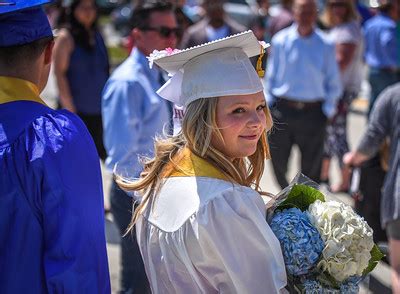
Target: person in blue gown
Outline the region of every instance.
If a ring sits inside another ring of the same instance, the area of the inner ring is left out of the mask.
[[[53,36],[47,19],[40,6],[30,7],[48,2],[41,0],[11,1],[0,0],[0,293],[110,293],[110,286],[104,226],[102,182],[98,157],[95,146],[85,126],[77,116],[65,110],[57,111],[50,109],[39,96],[47,82],[50,67],[53,44]]]

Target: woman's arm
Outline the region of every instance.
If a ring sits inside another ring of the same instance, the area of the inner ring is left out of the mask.
[[[393,119],[391,113],[392,106],[391,102],[393,97],[392,96],[397,94],[396,88],[390,87],[382,92],[379,96],[372,110],[367,128],[356,150],[348,153],[344,155],[343,162],[348,165],[352,165],[357,166],[374,156],[379,149],[386,136],[390,135],[391,127],[391,120]]]
[[[353,59],[356,51],[357,45],[354,43],[342,43],[340,44],[336,44],[336,59],[338,63],[341,72],[342,72],[346,69]]]
[[[61,106],[72,112],[76,113],[76,109],[71,94],[68,80],[66,76],[66,73],[69,67],[70,57],[74,46],[72,37],[66,29],[62,29],[57,37],[54,49],[54,70],[59,91],[60,101]]]

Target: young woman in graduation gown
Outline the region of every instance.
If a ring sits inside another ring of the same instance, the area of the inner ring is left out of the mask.
[[[173,77],[158,93],[163,97],[185,107],[186,111],[182,123],[182,131],[176,136],[155,141],[155,158],[145,160],[145,169],[140,179],[132,184],[119,178],[120,185],[127,190],[142,191],[142,200],[133,217],[139,245],[153,293],[280,293],[286,285],[286,273],[279,243],[265,220],[266,212],[259,185],[264,168],[265,159],[269,156],[266,133],[272,128],[272,120],[264,97],[262,84],[248,57],[260,53],[260,46],[251,31],[226,39],[154,60],[157,65],[167,70]]]

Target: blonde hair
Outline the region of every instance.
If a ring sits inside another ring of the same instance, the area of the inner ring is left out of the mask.
[[[344,17],[343,22],[344,23],[350,22],[350,21],[359,19],[359,15],[354,4],[354,1],[350,0],[340,0],[347,5],[346,6],[347,11]],[[333,17],[332,8],[329,4],[329,0],[325,3],[325,8],[321,18],[322,23],[328,27],[331,28],[334,26],[333,21]]]
[[[220,170],[231,182],[250,187],[263,194],[260,188],[260,182],[263,172],[265,159],[270,158],[269,147],[267,141],[267,131],[263,133],[257,144],[256,152],[247,158],[240,158],[230,161],[226,156],[211,145],[211,139],[214,133],[222,139],[222,135],[216,123],[216,110],[218,98],[203,98],[194,101],[188,105],[182,124],[182,130],[179,135],[165,139],[156,139],[154,147],[154,158],[149,158],[143,159],[144,169],[139,180],[132,182],[127,182],[116,174],[116,180],[120,187],[128,191],[140,191],[143,196],[141,202],[134,212],[131,222],[127,229],[127,233],[131,231],[138,218],[145,210],[147,205],[153,202],[161,186],[164,167],[168,164],[172,164],[176,169],[180,169],[174,161],[175,155],[184,148],[189,148],[191,152],[205,160]],[[267,130],[270,130],[272,126],[272,119],[267,106],[265,110],[267,121]]]

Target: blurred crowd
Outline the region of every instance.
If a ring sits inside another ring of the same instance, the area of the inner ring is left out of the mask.
[[[184,109],[159,98],[156,93],[169,77],[157,68],[148,69],[146,57],[156,50],[192,47],[251,29],[259,40],[271,43],[270,51],[262,59],[267,68],[264,79],[265,93],[276,126],[269,136],[274,174],[282,189],[288,185],[286,175],[289,157],[293,145],[298,145],[301,155],[301,171],[316,182],[325,183],[331,191],[349,193],[352,182],[352,158],[346,163],[341,159],[351,151],[347,139],[347,117],[352,103],[359,95],[363,81],[367,80],[370,85],[368,116],[374,112],[374,106],[386,88],[400,82],[400,5],[398,0],[378,0],[373,2],[374,7],[356,0],[331,0],[315,2],[311,0],[283,0],[279,3],[271,3],[267,0],[245,1],[206,0],[170,1],[172,6],[157,6],[159,1],[134,1],[130,3],[119,2],[112,12],[102,3],[91,0],[63,0],[46,7],[52,26],[58,29],[58,36],[54,50],[54,67],[59,93],[59,106],[78,114],[87,126],[96,144],[100,159],[105,161],[107,167],[120,175],[139,176],[141,168],[134,155],[151,153],[154,136],[166,129],[170,134],[183,117]],[[389,223],[396,218],[396,212],[388,209],[378,210],[386,173],[392,173],[393,149],[385,138],[380,152],[371,152],[360,168],[361,175],[358,187],[352,190],[359,211],[373,227],[378,242],[388,240],[381,219]],[[122,244],[121,291],[135,289],[142,293],[148,292],[148,283],[142,283],[144,272],[137,243],[124,236]],[[124,38],[122,44],[129,53],[129,57],[111,73],[107,49],[98,22],[100,12],[109,14],[114,26]],[[131,219],[131,198],[113,182],[110,193],[111,210],[122,237]],[[335,157],[339,160],[342,178],[338,185],[330,186],[331,159]],[[395,267],[400,265],[400,260],[391,260]],[[391,90],[399,97],[398,87]],[[258,56],[252,61],[256,67]]]

